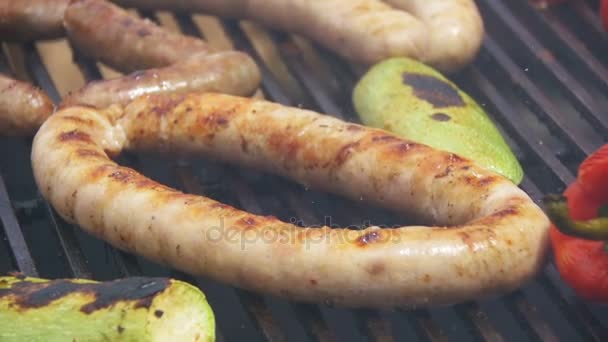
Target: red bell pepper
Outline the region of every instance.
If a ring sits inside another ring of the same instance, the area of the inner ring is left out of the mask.
[[[608,195],[606,191],[608,183],[608,143],[584,161],[579,168],[578,178],[565,190],[563,199],[558,196],[548,196],[545,200],[548,215],[554,224],[551,228],[550,235],[556,264],[561,276],[575,291],[578,295],[587,300],[602,303],[608,303],[608,241]]]
[[[603,0],[601,1],[600,10],[600,14],[603,25],[605,30],[608,30],[608,0]]]

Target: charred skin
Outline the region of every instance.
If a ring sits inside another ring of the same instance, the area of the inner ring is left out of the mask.
[[[65,35],[63,24],[63,18],[65,10],[71,0],[30,0],[8,1],[9,0],[0,2],[0,41],[20,42],[45,39],[51,39],[60,38]]]
[[[32,136],[48,116],[52,114],[54,110],[54,105],[50,98],[40,90],[25,82],[19,81],[0,74],[0,135],[19,136],[23,135],[28,136]]]
[[[98,60],[122,72],[126,73],[140,70],[167,66],[194,54],[207,54],[215,51],[202,40],[166,30],[147,19],[141,19],[130,14],[121,8],[104,0],[80,0],[74,2],[67,8],[64,20],[68,36],[72,44],[82,53]]]
[[[150,9],[161,9],[183,11],[188,13],[201,12],[227,17],[250,19],[281,30],[293,32],[306,36],[345,57],[354,61],[369,64],[374,64],[390,57],[406,56],[429,64],[442,71],[448,72],[455,71],[472,61],[480,48],[484,32],[482,19],[473,0],[389,0],[385,1],[371,0],[288,0],[113,0],[123,6]]]
[[[114,106],[106,110],[78,107],[65,108],[46,121],[34,140],[32,158],[35,179],[43,195],[65,219],[119,248],[190,273],[208,276],[232,285],[297,300],[356,307],[400,307],[412,305],[443,305],[503,293],[519,287],[536,273],[543,263],[547,245],[549,220],[522,190],[508,180],[456,155],[404,140],[388,132],[345,122],[309,111],[264,101],[217,94],[146,95],[125,106]],[[124,150],[202,155],[284,176],[311,187],[378,204],[415,217],[432,225],[382,229],[372,227],[362,230],[320,228],[303,229],[272,217],[257,216],[201,196],[185,194],[155,182],[108,159]]]
[[[201,40],[165,30],[147,19],[141,19],[106,1],[94,0],[82,0],[71,3],[66,12],[65,24],[70,40],[82,53],[99,60],[123,72],[134,72],[129,75],[109,80],[93,82],[74,92],[64,101],[65,105],[82,104],[103,108],[112,104],[125,103],[141,95],[155,93],[177,93],[193,91],[211,91],[243,96],[253,94],[262,79],[256,64],[247,54],[234,51],[216,51]]]
[[[215,326],[213,313],[204,296],[198,289],[186,283],[171,279],[135,277],[106,282],[97,282],[81,279],[49,280],[25,277],[0,277],[0,340],[23,341],[49,341],[164,341],[168,340],[191,341],[213,341],[215,337]]]

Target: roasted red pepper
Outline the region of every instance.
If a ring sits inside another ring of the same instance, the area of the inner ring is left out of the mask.
[[[608,30],[608,0],[602,0],[601,2],[600,9],[600,13],[602,22],[605,30]]]
[[[545,203],[548,214],[554,224],[551,228],[550,234],[557,267],[561,276],[575,291],[578,295],[587,300],[602,303],[608,303],[608,241],[608,195],[605,191],[608,180],[608,145],[605,146],[585,160],[580,166],[577,180],[570,185],[564,193],[564,197],[556,196],[547,196]]]

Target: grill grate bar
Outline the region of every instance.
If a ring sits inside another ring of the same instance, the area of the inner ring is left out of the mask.
[[[514,112],[513,108],[492,82],[477,67],[473,67],[469,76],[477,86],[482,89],[484,96],[486,96],[497,110],[493,112],[503,125],[509,128],[516,140],[525,142],[527,149],[533,153],[536,158],[541,161],[544,166],[546,166],[546,170],[558,177],[563,184],[569,183],[574,180],[573,174],[556,158],[551,150],[537,140],[534,133],[526,125],[524,121],[518,119],[518,114]]]
[[[580,39],[563,23],[559,19],[552,11],[545,11],[542,14],[538,11],[533,10],[532,6],[528,2],[524,2],[524,8],[521,12],[525,13],[532,18],[531,20],[542,24],[542,28],[551,35],[552,39],[560,42],[565,51],[570,52],[577,57],[577,62],[584,66],[588,71],[589,76],[601,87],[606,91],[608,88],[608,70],[589,50],[584,42]],[[570,49],[567,47],[575,47]]]
[[[57,217],[57,215],[49,203],[45,201],[44,206],[50,223],[57,235],[67,261],[71,272],[74,277],[79,278],[92,279],[92,273],[88,270],[85,259],[83,255],[72,227],[68,227],[66,223],[62,219]]]
[[[535,104],[541,108],[542,116],[549,117],[562,133],[564,137],[580,147],[586,155],[593,152],[601,142],[599,136],[593,136],[593,132],[590,134],[584,130],[582,126],[576,125],[572,125],[572,120],[555,104],[550,101],[543,93],[522,71],[507,55],[505,51],[488,35],[484,45],[484,50],[488,52],[505,72],[509,74],[515,85],[522,88],[525,92],[525,96],[530,102]],[[532,110],[536,113],[539,111]]]
[[[28,276],[38,276],[38,272],[36,266],[30,253],[21,229],[13,210],[3,177],[0,174],[0,220],[4,228],[5,234],[12,251],[15,263],[19,270],[19,271]]]
[[[507,307],[511,312],[515,316],[523,331],[526,332],[529,338],[534,341],[557,341],[557,337],[547,323],[541,317],[538,309],[527,300],[522,291],[518,291],[506,296],[506,301]]]
[[[600,22],[598,13],[596,9],[592,9],[590,5],[585,1],[575,1],[567,4],[569,13],[575,12],[579,17],[583,18],[584,21],[592,27],[597,37],[601,37],[599,41],[605,40],[606,38],[604,31]]]
[[[23,47],[28,68],[28,72],[38,86],[42,88],[52,100],[55,104],[60,103],[61,97],[41,58],[35,47],[34,43],[26,43]]]
[[[392,333],[391,324],[389,320],[376,311],[364,310],[359,310],[355,312],[355,319],[363,334],[369,337],[369,340],[380,342],[393,342],[395,339]]]
[[[558,85],[566,94],[584,110],[585,114],[593,117],[596,121],[601,122],[604,129],[608,129],[608,117],[600,115],[603,111],[576,78],[575,78],[556,60],[543,58],[543,53],[550,51],[536,39],[530,32],[526,30],[522,24],[505,4],[499,1],[483,1],[484,8],[490,8],[494,16],[499,18],[501,22],[505,23],[505,26],[515,34],[517,38],[543,66],[554,77],[559,81]]]
[[[411,325],[415,327],[417,333],[420,339],[428,341],[439,342],[448,342],[448,337],[445,331],[439,326],[434,321],[430,314],[427,310],[399,310],[406,318]]]
[[[455,309],[459,315],[466,318],[464,323],[471,325],[470,331],[475,332],[477,340],[482,340],[494,342],[502,342],[504,339],[500,332],[495,328],[493,323],[489,320],[488,316],[478,304],[473,302],[469,302],[455,306]]]

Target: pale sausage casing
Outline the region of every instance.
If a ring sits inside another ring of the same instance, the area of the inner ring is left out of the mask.
[[[32,136],[47,117],[51,115],[54,110],[54,105],[50,98],[43,92],[39,89],[28,83],[16,80],[4,75],[0,74],[0,135],[9,135],[13,136],[22,135],[27,135]]]
[[[305,110],[263,101],[217,94],[180,95],[140,97],[126,106],[114,106],[104,111],[80,106],[63,109],[46,121],[34,139],[32,158],[35,179],[42,193],[63,217],[117,247],[194,274],[205,275],[236,286],[299,300],[322,302],[350,306],[383,307],[450,304],[513,290],[532,277],[542,264],[547,246],[548,219],[526,194],[508,180],[455,155],[401,139],[385,131],[367,128]],[[373,227],[362,230],[319,228],[303,229],[270,217],[257,216],[200,196],[184,194],[146,178],[131,169],[119,166],[107,157],[125,149],[197,154],[267,171],[290,178],[308,186],[383,205],[435,225],[382,229]]]
[[[442,71],[447,72],[458,70],[473,60],[479,50],[484,34],[482,18],[473,0],[269,0],[113,0],[124,6],[151,9],[165,9],[189,12],[198,11],[223,16],[253,20],[278,29],[297,33],[307,37],[349,59],[366,64],[373,64],[392,57],[405,56],[425,62]]]

